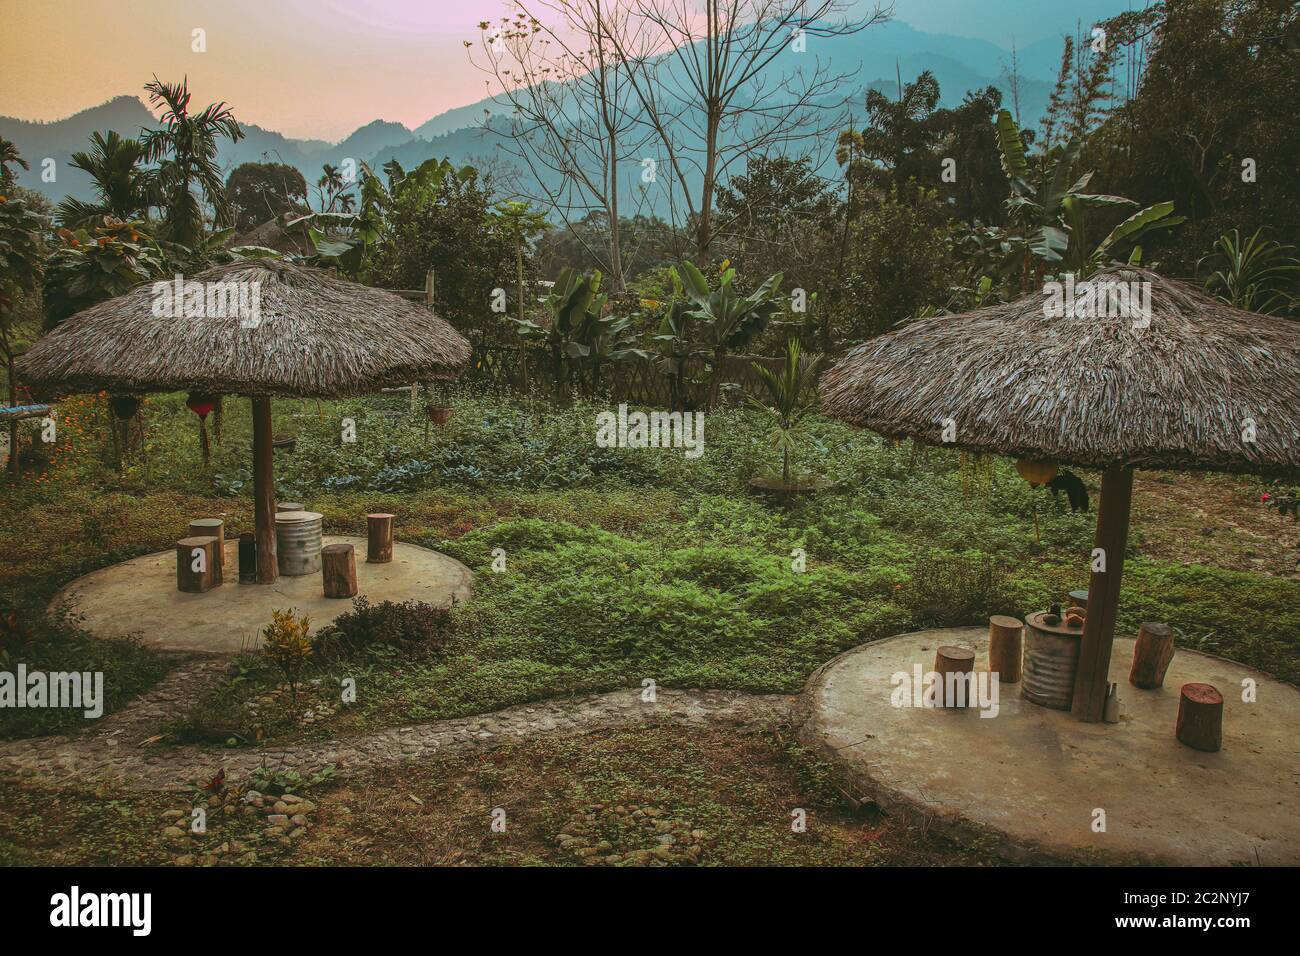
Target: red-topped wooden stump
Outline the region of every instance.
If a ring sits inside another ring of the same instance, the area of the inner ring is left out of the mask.
[[[1207,752],[1220,751],[1222,743],[1222,720],[1224,704],[1223,697],[1214,686],[1203,683],[1185,683],[1181,688],[1176,728],[1177,740],[1194,749]]]

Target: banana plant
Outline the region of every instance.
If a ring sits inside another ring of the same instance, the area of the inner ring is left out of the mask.
[[[1086,192],[1094,174],[1090,171],[1074,178],[1084,142],[1076,137],[1060,150],[1044,157],[1037,171],[1032,170],[1019,129],[1007,110],[1000,110],[995,124],[1002,168],[1009,181],[1011,193],[1005,204],[1009,224],[1016,231],[1003,230],[999,239],[1003,258],[999,270],[1005,273],[1019,264],[1022,277],[1022,292],[1029,289],[1031,276],[1042,270],[1074,272],[1081,277],[1106,264],[1121,245],[1134,244],[1144,233],[1181,224],[1185,217],[1173,216],[1173,203],[1158,203],[1138,211],[1114,228],[1098,246],[1089,245],[1084,227],[1087,209],[1138,207],[1137,202],[1122,196]]]
[[[1093,248],[1087,240],[1083,207],[1075,198],[1067,198],[1063,204],[1063,218],[1070,226],[1070,241],[1063,262],[1063,270],[1072,272],[1080,279],[1085,278],[1117,257],[1116,253],[1123,247],[1130,247],[1130,253],[1126,260],[1136,265],[1142,258],[1141,246],[1135,242],[1144,235],[1156,230],[1175,227],[1185,221],[1185,217],[1173,215],[1175,204],[1171,201],[1161,202],[1141,209],[1114,227],[1106,237]]]
[[[813,405],[808,394],[814,380],[813,374],[821,356],[815,353],[802,354],[798,338],[791,338],[787,343],[784,363],[779,374],[758,363],[752,363],[763,383],[772,404],[767,404],[750,395],[750,401],[769,414],[773,422],[770,440],[773,447],[782,457],[782,484],[788,488],[791,483],[791,462],[800,449],[801,425]]]
[[[775,273],[748,295],[741,296],[734,288],[735,270],[724,263],[717,290],[711,290],[703,273],[691,262],[682,262],[678,270],[672,270],[674,284],[680,284],[687,297],[697,307],[686,314],[698,321],[700,348],[712,358],[712,373],[706,407],[712,411],[716,406],[722,375],[722,360],[729,353],[745,347],[759,335],[781,308],[777,295],[784,273]]]
[[[591,389],[595,387],[601,367],[608,362],[624,361],[634,356],[646,356],[645,351],[635,348],[630,319],[603,314],[608,296],[600,291],[603,275],[598,269],[587,275],[581,275],[567,266],[560,273],[551,291],[542,301],[550,319],[544,327],[528,319],[509,318],[520,337],[543,345],[551,357],[553,379],[557,396],[563,401],[567,401],[575,371],[587,371]]]
[[[692,338],[691,302],[676,297],[668,306],[652,339],[657,355],[655,366],[669,380],[671,409],[675,411],[686,411],[687,365],[690,359],[697,354],[698,349]]]

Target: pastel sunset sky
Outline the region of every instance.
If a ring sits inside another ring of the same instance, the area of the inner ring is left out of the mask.
[[[54,121],[122,94],[138,94],[154,73],[169,82],[187,75],[197,102],[225,99],[243,120],[293,136],[336,140],[373,119],[395,120],[413,128],[443,111],[487,96],[486,76],[470,64],[463,41],[479,38],[479,21],[500,19],[512,6],[503,0],[135,0],[0,0],[0,115]],[[896,18],[924,30],[1007,40],[1004,27],[979,14],[986,0],[895,0]],[[1034,16],[1065,0],[1017,0],[1025,8],[1016,25],[1022,42],[1040,38]],[[191,32],[197,27],[206,30],[207,52],[191,51]]]

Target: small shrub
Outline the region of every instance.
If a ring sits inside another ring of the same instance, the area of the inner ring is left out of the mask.
[[[910,567],[910,580],[898,590],[898,603],[911,613],[916,626],[952,626],[982,623],[990,614],[1016,612],[1004,569],[990,555],[977,553],[957,554],[930,552]]]
[[[273,610],[272,623],[263,630],[264,643],[263,651],[272,664],[280,673],[290,688],[292,706],[296,717],[298,682],[303,668],[312,654],[312,643],[309,636],[310,620],[305,614],[299,618],[292,609],[286,611]]]
[[[336,768],[335,764],[329,764],[312,774],[305,776],[293,769],[271,768],[264,765],[256,768],[251,772],[249,779],[249,788],[265,795],[278,796],[288,793],[300,794],[303,790],[322,784],[333,778]]]
[[[372,606],[364,596],[354,599],[352,610],[340,616],[317,636],[316,647],[321,656],[327,658],[345,658],[361,652],[391,647],[411,656],[440,656],[444,651],[453,629],[452,612],[450,607],[440,607],[412,600],[401,603],[386,601]]]

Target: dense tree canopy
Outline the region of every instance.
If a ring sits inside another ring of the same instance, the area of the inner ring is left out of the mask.
[[[294,167],[281,163],[244,163],[234,169],[226,180],[226,192],[231,208],[234,227],[238,233],[244,233],[269,220],[287,212],[302,210],[307,206],[307,184],[301,172]]]

